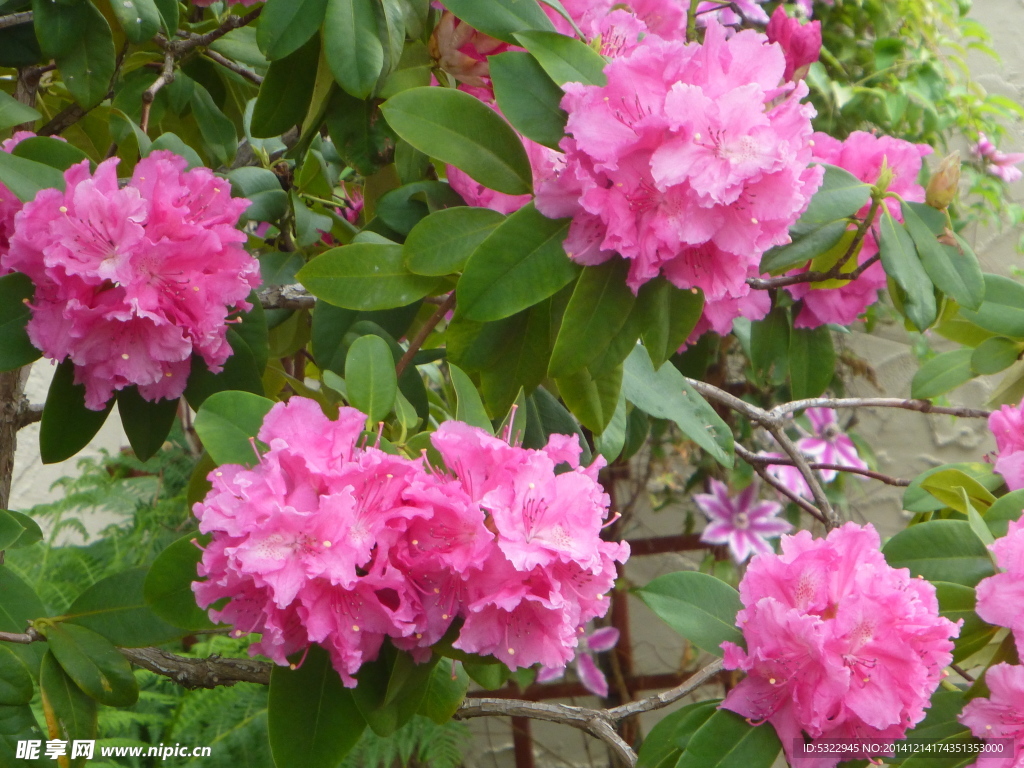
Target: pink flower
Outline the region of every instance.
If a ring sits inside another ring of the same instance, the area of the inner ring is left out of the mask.
[[[455,166],[447,165],[446,170],[447,179],[452,189],[458,193],[469,206],[484,207],[506,215],[517,211],[532,200],[532,195],[510,195],[489,189]],[[550,176],[558,160],[558,153],[523,136],[520,136],[530,162],[535,181]],[[487,104],[500,114],[496,104]]]
[[[785,54],[786,64],[784,79],[788,81],[802,79],[812,63],[818,61],[822,42],[820,22],[801,23],[798,19],[789,17],[781,4],[773,13],[766,29],[768,40],[781,46]]]
[[[811,463],[834,465],[868,470],[867,464],[861,459],[853,442],[839,427],[834,410],[826,408],[809,408],[805,413],[813,431],[809,434],[797,423],[797,428],[805,435],[796,441],[796,445]],[[811,492],[806,480],[796,467],[785,465],[769,465],[766,470],[787,488],[796,494],[811,499]],[[825,482],[832,482],[838,475],[837,469],[817,469],[816,471]],[[761,453],[766,456],[788,458],[784,453]]]
[[[747,677],[727,695],[722,706],[752,720],[772,722],[789,757],[795,741],[805,733],[812,738],[900,738],[922,718],[949,662],[958,625],[939,615],[934,586],[923,580],[910,578],[908,570],[888,567],[879,550],[880,540],[875,528],[848,523],[816,541],[806,530],[782,538],[782,555],[760,554],[751,561],[739,589],[744,608],[736,617],[747,644],[746,651],[733,643],[723,643],[725,668],[745,670]],[[832,768],[841,759],[837,756],[809,763],[815,768]]]
[[[710,520],[701,535],[701,541],[710,544],[728,544],[731,555],[737,563],[742,563],[755,554],[773,552],[767,541],[793,529],[791,524],[776,517],[783,507],[776,502],[757,500],[758,487],[753,482],[736,497],[730,496],[726,485],[717,480],[711,479],[711,494],[695,494],[692,499]]]
[[[4,268],[4,257],[9,247],[9,240],[13,234],[16,214],[24,207],[18,197],[0,181],[0,276],[11,270]],[[0,143],[0,150],[11,153],[16,146],[24,140],[36,136],[32,131],[19,131]]]
[[[727,40],[724,28],[711,21],[703,45],[668,41],[651,34],[633,51],[606,66],[608,85],[601,87],[569,83],[561,106],[569,113],[563,163],[537,185],[537,208],[548,217],[574,217],[565,245],[569,257],[583,264],[598,264],[618,255],[631,261],[628,282],[633,291],[660,274],[681,288],[701,288],[709,301],[748,296],[747,273],[769,246],[788,242],[788,228],[802,212],[821,178],[821,169],[809,168],[812,107],[798,103],[807,91],[805,84],[779,86],[786,64],[781,50],[753,31],[740,32]]]
[[[1024,768],[1024,666],[1008,664],[1004,662],[992,666],[985,672],[985,682],[990,690],[989,698],[975,698],[967,703],[958,719],[963,724],[969,727],[978,739],[1013,739],[1013,747],[1005,760],[985,759],[973,764],[971,768],[982,766],[1013,768]]]
[[[1013,632],[1019,654],[1024,655],[1024,612],[1020,609],[1024,602],[1024,520],[1010,521],[1007,535],[997,540],[990,546],[997,564],[1004,571],[981,580],[976,587],[977,597],[976,612],[985,622],[1010,628]]]
[[[924,202],[926,190],[916,182],[921,166],[921,158],[931,153],[933,148],[924,144],[913,144],[904,140],[857,131],[842,141],[820,132],[813,134],[814,160],[843,168],[865,183],[876,184],[884,166],[892,172],[893,177],[888,189],[910,202]],[[811,283],[798,283],[785,288],[794,298],[803,303],[793,325],[799,328],[812,328],[831,323],[849,325],[871,304],[876,302],[878,291],[886,287],[886,275],[880,263],[874,263],[855,280],[836,288],[821,288]],[[854,262],[861,266],[878,253],[878,246],[870,229]],[[887,197],[885,204],[896,220],[903,221],[898,199]],[[867,216],[870,207],[867,203],[856,215],[861,220]],[[808,270],[805,266],[794,273]]]
[[[457,18],[447,9],[442,15],[430,38],[429,49],[431,56],[438,62],[438,66],[459,82],[473,87],[486,89],[490,94],[490,101],[493,101],[487,57],[515,48],[508,44],[484,34]]]
[[[997,177],[1008,183],[1014,182],[1021,178],[1023,172],[1015,166],[1024,160],[1024,153],[1005,153],[997,149],[984,133],[979,133],[978,142],[971,149],[979,159],[986,161],[985,169],[989,174]]]
[[[1005,405],[999,410],[992,413],[989,418],[988,425],[996,441],[997,449],[997,458],[995,464],[995,471],[1002,475],[1009,489],[1013,491],[1024,488],[1024,409],[1020,406],[1016,407]]]
[[[617,644],[620,635],[619,630],[613,627],[603,627],[580,637],[578,649],[573,663],[580,681],[586,689],[596,696],[607,698],[609,689],[606,677],[594,659],[594,654],[611,650]],[[536,680],[539,684],[563,678],[564,669],[556,667],[544,667],[538,672]]]
[[[232,351],[226,339],[226,322],[230,313],[250,307],[245,297],[259,284],[258,262],[241,247],[246,237],[235,225],[249,201],[230,197],[230,187],[207,169],[185,170],[185,159],[159,150],[139,162],[130,181],[122,188],[116,175],[116,159],[103,162],[92,176],[86,161],[66,171],[67,190],[44,189],[17,214],[8,253],[0,252],[0,270],[21,270],[33,280],[36,290],[28,332],[33,343],[53,360],[71,359],[75,366],[75,382],[86,385],[86,407],[100,411],[116,390],[136,384],[145,400],[176,399],[184,390],[193,353],[201,355],[209,369],[217,373]]]

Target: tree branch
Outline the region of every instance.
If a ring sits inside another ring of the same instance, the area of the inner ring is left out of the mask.
[[[0,16],[0,29],[4,29],[10,27],[33,21],[34,15],[32,11],[23,12]]]
[[[905,487],[910,485],[911,481],[874,471],[846,465],[813,462],[808,465],[814,470],[831,470],[860,475],[894,486]],[[736,450],[746,462],[752,466],[759,464],[766,467],[773,465],[794,466],[792,460],[761,455],[749,451],[742,446],[737,445]]]
[[[765,465],[756,460],[761,458],[738,443],[734,446],[738,456],[749,464],[763,481],[794,503],[820,522],[827,525],[826,520],[817,508],[801,496],[789,489],[768,472]]]
[[[207,658],[191,658],[179,656],[156,648],[120,648],[120,653],[135,665],[170,679],[187,689],[208,688],[233,685],[239,682],[248,682],[269,686],[273,664],[262,661],[211,656]]]
[[[220,65],[236,73],[258,86],[262,84],[264,78],[255,72],[242,65],[227,58],[213,50],[209,49],[204,51],[203,55]]]
[[[141,95],[142,107],[140,123],[140,128],[144,134],[148,133],[148,128],[152,104],[158,92],[166,85],[170,84],[175,78],[175,69],[176,59],[173,50],[167,50],[160,75]]]
[[[29,405],[26,401],[20,409],[16,423],[19,430],[31,424],[41,421],[43,409],[43,405]]]
[[[712,662],[691,676],[679,686],[659,694],[615,707],[605,711],[604,715],[610,720],[615,721],[646,712],[665,707],[688,695],[705,684],[722,670],[724,664],[720,658]]]
[[[773,416],[780,418],[786,414],[814,407],[821,407],[833,409],[866,407],[871,408],[895,408],[931,414],[951,415],[963,418],[988,418],[992,412],[988,410],[959,407],[936,406],[927,400],[890,398],[811,398],[782,404],[773,408],[769,413]]]
[[[256,292],[263,309],[290,309],[294,310],[305,309],[311,309],[315,306],[316,298],[310,294],[299,284],[283,286],[266,286]]]
[[[396,366],[396,375],[400,377],[411,362],[426,340],[446,314],[454,308],[456,299],[455,291],[452,291],[446,299],[422,327],[410,343],[409,347]]]

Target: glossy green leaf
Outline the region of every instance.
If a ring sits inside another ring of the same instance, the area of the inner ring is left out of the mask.
[[[363,664],[356,676],[358,684],[351,694],[360,713],[376,735],[388,738],[415,715],[425,697],[435,662],[429,661],[423,664],[416,664],[407,653],[396,650],[389,644],[384,646],[375,661]]]
[[[28,704],[33,697],[34,687],[32,676],[24,661],[20,658],[6,645],[0,646],[0,706],[14,706]]]
[[[21,202],[29,202],[33,200],[41,189],[52,188],[63,190],[65,185],[63,174],[56,169],[48,165],[19,157],[6,152],[0,152],[0,180]]]
[[[523,135],[538,143],[556,150],[564,135],[568,114],[559,106],[564,92],[548,75],[534,56],[527,52],[509,51],[488,57],[489,72],[498,106],[511,124]]]
[[[540,434],[536,444],[527,446],[537,448],[543,447],[549,440],[551,434],[576,435],[582,450],[580,461],[582,465],[587,466],[591,463],[592,457],[587,439],[573,415],[544,387],[538,387],[532,396],[528,400],[528,406],[535,413],[537,425]]]
[[[161,28],[161,14],[154,0],[112,0],[110,6],[128,40],[135,43],[147,42]]]
[[[234,124],[219,108],[206,88],[196,81],[191,102],[193,114],[207,151],[216,165],[228,165],[234,157],[237,145],[237,137]]]
[[[471,95],[454,89],[429,87],[421,87],[404,91],[387,100],[381,107],[383,114],[396,133],[415,148],[434,158],[457,167],[488,188],[511,195],[528,194],[532,188],[532,171],[525,149],[515,132],[496,112]]]
[[[1024,339],[1024,286],[1010,278],[991,274],[984,274],[985,299],[977,310],[961,308],[960,313],[964,319],[992,333],[1016,339]]]
[[[545,217],[530,203],[506,218],[474,251],[457,286],[458,310],[467,319],[479,321],[500,320],[536,304],[554,294],[573,280],[580,270],[566,255],[562,244],[565,239],[570,221],[566,219],[556,220]]]
[[[605,343],[621,329],[632,310],[636,297],[626,283],[630,264],[625,259],[611,259],[603,264],[584,268],[563,315],[548,366],[548,374],[557,379],[574,373],[586,367],[603,353]]]
[[[452,188],[448,183],[430,180],[422,180],[407,184],[387,192],[376,200],[376,215],[386,225],[403,236],[407,236],[416,224],[428,216],[431,212],[458,207],[465,207],[463,199]]]
[[[989,490],[976,479],[961,470],[951,468],[938,471],[921,480],[920,487],[938,499],[943,505],[967,515],[967,508],[961,497],[961,491],[966,492],[971,503],[977,507],[986,510],[995,502],[995,497]]]
[[[158,451],[164,443],[174,423],[178,409],[179,398],[171,400],[164,399],[153,402],[143,399],[134,385],[121,390],[117,393],[116,398],[123,428],[136,455],[142,461],[146,461]]]
[[[403,247],[397,244],[358,243],[329,250],[309,262],[296,276],[314,296],[336,306],[358,310],[382,310],[406,306],[430,293],[437,286],[438,279],[410,273],[403,264]]]
[[[381,119],[378,106],[371,101],[362,101],[337,88],[332,95],[325,118],[332,141],[341,157],[364,176],[371,176],[388,163],[397,152],[395,146],[397,137],[385,120]]]
[[[356,743],[365,728],[365,722],[354,702],[352,692],[344,687],[330,660],[329,654],[319,646],[313,644],[301,665],[294,669],[278,666],[272,670],[268,709],[269,738],[276,768],[309,768],[313,766],[337,766]]]
[[[934,520],[912,526],[898,533],[884,545],[882,552],[890,566],[897,568],[908,567],[912,576],[921,576],[930,581],[945,581],[973,587],[982,579],[995,573],[988,550],[973,532],[969,523],[962,520]]]
[[[25,529],[19,520],[6,510],[0,510],[0,550],[10,549],[21,537],[25,533]]]
[[[328,0],[266,0],[257,30],[257,43],[268,59],[273,62],[287,57],[296,52],[316,34],[324,20]]]
[[[822,184],[812,197],[807,209],[797,222],[789,230],[794,238],[804,236],[828,223],[852,216],[868,203],[871,193],[871,186],[863,182],[844,169],[823,163],[825,170]]]
[[[173,626],[157,616],[147,604],[143,594],[148,568],[138,567],[115,574],[97,582],[84,591],[63,614],[66,622],[85,627],[102,636],[117,646],[134,648],[160,645],[188,634],[190,630]]]
[[[750,334],[750,360],[755,379],[763,385],[767,383],[782,384],[789,370],[788,359],[790,343],[790,321],[788,311],[776,306],[762,320],[751,323]]]
[[[82,691],[100,703],[117,707],[131,706],[138,698],[138,687],[128,662],[107,639],[86,627],[62,623],[39,628],[48,640],[50,652],[67,674]]]
[[[42,539],[42,532],[38,524],[32,518],[25,514],[20,512],[9,510],[0,510],[3,514],[12,518],[17,522],[21,529],[21,532],[16,540],[2,548],[9,549],[15,549],[30,546]]]
[[[625,395],[620,391],[619,400],[611,419],[603,432],[594,436],[595,450],[602,455],[609,464],[617,459],[625,446],[627,426],[627,411]]]
[[[605,86],[608,80],[603,71],[608,61],[588,45],[574,38],[554,32],[536,31],[515,33],[516,40],[533,55],[547,74],[557,85],[562,86],[569,82],[576,82],[594,86]]]
[[[243,326],[235,325],[227,330],[227,339],[233,350],[220,374],[210,373],[200,355],[193,355],[189,380],[184,393],[188,404],[196,411],[208,397],[218,392],[227,391],[242,391],[261,396],[264,391],[261,377],[263,368],[255,356],[253,349],[238,331]],[[264,357],[268,354],[267,342],[257,347]],[[263,334],[267,333],[265,323],[262,327]]]
[[[905,293],[904,311],[907,317],[918,329],[923,331],[935,321],[937,310],[932,283],[920,260],[913,240],[903,225],[896,221],[888,209],[883,206],[880,227],[879,254],[886,274],[894,280]]]
[[[512,674],[504,664],[496,663],[465,661],[464,668],[471,680],[487,690],[496,690],[502,688]]]
[[[638,753],[637,768],[673,768],[695,732],[717,711],[720,700],[694,702],[660,719],[643,740]]]
[[[1000,372],[1014,364],[1020,357],[1024,347],[1020,342],[1016,342],[1005,337],[993,337],[982,342],[972,353],[970,363],[971,370],[978,375],[988,375]]]
[[[85,386],[74,383],[74,367],[68,359],[58,365],[52,380],[43,409],[40,433],[40,454],[44,464],[60,462],[73,456],[91,441],[105,421],[114,403],[114,397],[109,400],[104,409],[97,411],[87,409],[85,405]]]
[[[32,0],[33,20],[37,39],[44,54],[49,58],[55,58],[71,51],[77,44],[77,39],[83,32],[90,14],[84,3],[57,3],[50,0]]]
[[[494,230],[506,217],[487,208],[461,206],[436,211],[423,219],[412,228],[403,246],[404,261],[409,270],[417,275],[432,276],[442,276],[461,271],[473,252]]]
[[[975,373],[970,366],[974,350],[966,347],[943,353],[928,361],[915,373],[911,385],[911,397],[925,399],[935,397],[950,391],[973,378]]]
[[[673,420],[688,438],[694,441],[720,463],[727,467],[733,464],[733,438],[731,429],[714,410],[685,379],[674,366],[664,365],[655,372],[647,351],[641,346],[637,346],[626,360],[624,368],[623,390],[630,402],[653,417]]]
[[[84,160],[90,160],[87,154],[82,150],[69,142],[59,140],[53,137],[37,136],[25,139],[19,142],[12,151],[13,155],[44,164],[63,172]]]
[[[800,237],[796,237],[790,244],[775,247],[767,251],[762,257],[759,268],[762,273],[780,274],[794,267],[800,266],[835,247],[848,231],[848,223],[846,219],[830,221]]]
[[[479,0],[453,0],[445,4],[446,8],[470,26],[488,35],[513,44],[517,43],[513,33],[529,30],[539,30],[554,31],[554,26],[535,0],[488,0],[484,3]]]
[[[59,739],[67,742],[95,740],[97,731],[97,702],[81,690],[61,666],[52,651],[44,655],[40,670],[40,681],[41,701],[49,739]],[[79,768],[87,763],[87,758],[80,757],[68,762],[69,768]]]
[[[281,135],[302,122],[309,109],[313,95],[320,52],[320,38],[315,36],[289,55],[271,63],[260,89],[253,110],[250,129],[253,136],[259,138],[271,138]],[[286,4],[292,0],[283,0]]]
[[[958,248],[940,243],[914,207],[904,202],[901,206],[905,228],[913,240],[926,273],[935,285],[965,308],[977,310],[985,298],[985,286],[982,271],[974,253],[962,253]]]
[[[82,107],[91,108],[105,99],[111,87],[116,67],[116,56],[111,30],[105,17],[92,3],[82,2],[75,5],[57,5],[60,14],[68,13],[68,9],[74,8],[74,24],[76,28],[70,31],[71,44],[54,57],[64,83],[71,94]],[[37,31],[40,24],[36,21]]]
[[[465,698],[471,680],[460,662],[448,662],[443,660],[433,666],[425,695],[420,705],[419,712],[439,725],[443,725],[449,722]]]
[[[748,720],[728,710],[718,709],[688,740],[686,748],[676,765],[677,768],[771,768],[783,747],[774,728],[751,724]]]
[[[790,335],[789,352],[790,393],[793,400],[817,397],[823,394],[833,379],[835,368],[836,356],[831,333],[827,326],[821,326],[815,329],[793,328]]]
[[[177,0],[153,0],[160,14],[162,23],[164,30],[173,34],[178,28],[178,16],[179,12]]]
[[[508,340],[496,348],[497,356],[493,363],[480,371],[480,390],[490,414],[496,418],[510,408],[520,392],[532,393],[545,377],[551,350],[550,335],[550,301],[545,301],[510,319],[517,321],[513,332],[508,336]]]
[[[477,389],[468,375],[457,366],[449,363],[449,369],[456,398],[456,419],[463,422],[483,429],[493,434],[493,428]]]
[[[278,221],[289,212],[289,196],[282,188],[277,175],[267,169],[248,166],[229,171],[227,175],[236,196],[243,197],[251,201],[243,216],[249,221],[268,222]]]
[[[372,425],[384,420],[393,409],[398,391],[398,386],[394,360],[387,342],[375,335],[363,335],[352,343],[347,354],[345,368],[345,379],[349,404],[368,415],[368,422]]]
[[[28,584],[6,567],[0,567],[0,593],[3,597],[0,601],[0,631],[20,634],[25,632],[30,621],[47,616],[46,611],[39,598]],[[5,645],[14,653],[32,670],[37,670],[45,647],[37,642],[29,645],[13,644]]]
[[[219,465],[228,464],[254,465],[259,461],[253,441],[261,428],[264,419],[274,405],[273,401],[247,392],[226,391],[214,394],[207,398],[197,412],[194,427],[206,450]]]
[[[385,51],[381,41],[378,18],[382,19],[379,0],[328,0],[323,29],[324,54],[337,82],[346,92],[359,99],[366,99],[371,95],[384,68],[385,62]]]
[[[963,621],[959,636],[954,639],[953,661],[958,663],[987,645],[998,630],[980,619],[975,612],[976,596],[974,589],[964,585],[946,582],[935,582],[936,596],[939,603],[940,615],[954,622]]]
[[[681,290],[663,278],[645,284],[641,289],[633,311],[641,313],[638,321],[642,328],[641,335],[644,345],[651,357],[654,368],[658,369],[684,344],[694,329],[702,314],[705,303],[703,293],[697,289]],[[626,354],[631,351],[635,336],[626,348]],[[627,321],[622,330],[626,329],[632,321]],[[617,340],[613,340],[611,346],[617,345]]]
[[[30,342],[26,329],[27,324],[31,317],[31,311],[27,305],[34,293],[34,287],[31,280],[24,274],[14,272],[0,278],[0,371],[15,370],[40,358],[41,352]]]
[[[922,485],[927,479],[936,474],[951,469],[955,469],[968,475],[990,491],[994,491],[1004,484],[1002,477],[994,473],[992,465],[988,463],[976,462],[963,462],[943,465],[930,469],[914,478],[904,493],[903,504],[903,509],[913,513],[937,511],[943,509],[945,505],[923,489]]]
[[[39,726],[32,707],[28,705],[14,705],[10,706],[0,705],[0,764],[14,766],[18,768],[47,768],[49,761],[42,750],[39,758],[34,760],[19,758],[18,753],[19,742],[27,740],[42,740],[48,737]]]
[[[744,642],[742,634],[735,626],[737,613],[742,607],[738,592],[726,583],[710,575],[694,571],[682,571],[658,577],[637,591],[638,596],[646,603],[651,610],[677,632],[696,646],[715,656],[722,656],[721,643],[727,641],[743,646]]]
[[[143,588],[144,601],[156,615],[173,626],[191,630],[209,629],[214,626],[203,609],[198,608],[191,585],[197,578],[197,565],[202,557],[201,545],[208,543],[209,537],[196,534],[189,534],[174,542],[159,554],[147,573]]]
[[[586,427],[595,433],[603,432],[611,421],[617,406],[623,382],[623,370],[621,365],[595,378],[586,368],[556,380],[559,392],[572,414]]]
[[[0,91],[0,131],[25,123],[32,122],[42,118],[41,114],[33,108],[20,102],[5,92]]]
[[[1017,490],[1000,497],[992,505],[985,514],[985,521],[994,536],[999,539],[1007,534],[1009,522],[1020,519],[1024,506],[1024,490]]]

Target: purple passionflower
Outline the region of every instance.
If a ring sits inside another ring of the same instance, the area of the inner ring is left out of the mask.
[[[607,679],[596,663],[593,654],[611,650],[617,644],[620,635],[619,630],[614,627],[603,627],[581,637],[575,658],[573,663],[580,681],[587,690],[599,697],[606,698],[609,692]],[[536,682],[541,683],[549,682],[562,678],[565,668],[551,667],[542,667],[536,678]]]
[[[984,133],[979,133],[979,139],[972,149],[976,156],[986,161],[985,169],[987,173],[997,177],[1008,183],[1014,182],[1021,178],[1023,172],[1015,166],[1024,160],[1024,153],[1005,153],[997,149]]]
[[[711,544],[728,544],[730,552],[737,563],[745,562],[752,554],[773,552],[767,540],[792,530],[791,524],[776,517],[783,507],[777,502],[757,499],[757,484],[752,484],[735,497],[729,495],[727,485],[712,478],[710,482],[711,494],[694,494],[694,500],[710,521],[701,536],[701,541]]]

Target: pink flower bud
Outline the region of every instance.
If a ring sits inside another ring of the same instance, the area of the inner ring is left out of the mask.
[[[961,163],[959,151],[955,151],[944,159],[931,179],[926,190],[926,203],[934,208],[941,209],[947,208],[954,198],[959,184]]]
[[[821,26],[819,21],[802,24],[798,19],[789,17],[781,4],[772,15],[766,29],[767,38],[770,42],[779,44],[785,55],[786,65],[784,77],[786,81],[799,81],[804,77],[810,65],[818,60],[822,43]]]

